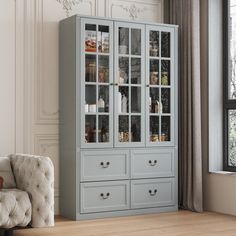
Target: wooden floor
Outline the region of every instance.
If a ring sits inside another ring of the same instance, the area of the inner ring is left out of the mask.
[[[36,236],[40,235],[47,236],[196,236],[236,236],[236,217],[213,213],[206,212],[201,214],[184,211],[178,211],[180,212],[135,216],[104,219],[77,222],[68,220],[61,218],[57,218],[55,228],[31,229],[18,230],[14,232],[14,236]]]

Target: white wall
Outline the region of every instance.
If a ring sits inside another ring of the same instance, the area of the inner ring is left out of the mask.
[[[50,156],[55,166],[55,199],[56,213],[58,213],[59,191],[59,159],[58,116],[59,115],[58,106],[58,21],[70,15],[77,14],[92,15],[125,19],[140,20],[159,22],[163,22],[163,0],[70,0],[66,1],[60,0],[0,0],[0,92],[0,111],[2,112],[0,126],[0,155],[11,153],[16,151]],[[68,3],[71,3],[71,9]]]
[[[15,151],[15,136],[16,132],[15,127],[15,113],[16,105],[15,100],[16,96],[15,91],[15,85],[16,81],[15,72],[15,57],[16,53],[15,46],[15,0],[1,0],[0,15],[0,115],[1,119],[0,126],[0,156],[8,154]]]

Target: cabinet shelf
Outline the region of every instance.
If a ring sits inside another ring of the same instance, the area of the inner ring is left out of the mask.
[[[128,115],[135,116],[140,116],[143,114],[141,113],[135,113],[129,112],[131,113],[121,113],[123,112],[117,114],[120,116],[130,116]]]
[[[111,54],[109,53],[95,52],[91,52],[85,51],[85,53],[84,51],[85,55],[94,55],[97,56],[95,55],[102,56],[108,56]]]
[[[169,113],[149,113],[149,116],[171,116],[171,114]]]
[[[141,58],[141,55],[125,54],[118,54],[119,57],[134,58]]]

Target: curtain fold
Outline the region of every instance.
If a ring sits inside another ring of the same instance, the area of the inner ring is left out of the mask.
[[[169,9],[169,23],[179,25],[179,201],[180,207],[198,212],[203,212],[202,175],[202,150],[201,127],[201,109],[200,70],[201,72],[200,63],[200,0],[170,0]]]

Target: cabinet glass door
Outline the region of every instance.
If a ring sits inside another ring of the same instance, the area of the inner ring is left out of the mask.
[[[112,63],[113,65],[112,54],[113,50],[112,43],[112,34],[113,30],[112,26],[112,22],[108,21],[87,19],[82,19],[82,33],[81,39],[82,43],[81,54],[82,56],[81,61],[82,66],[81,71],[82,75],[81,88],[82,100],[81,104],[82,126],[81,146],[84,147],[90,146],[95,147],[113,146],[113,119],[112,121],[113,106],[112,102],[113,96],[113,85],[112,87],[113,78]]]
[[[147,60],[146,63],[147,72],[146,73],[146,93],[147,97],[146,104],[147,111],[146,124],[147,133],[146,142],[148,146],[157,145],[169,145],[173,140],[173,135],[174,130],[173,117],[174,112],[173,105],[173,97],[174,87],[173,72],[172,65],[174,56],[173,43],[173,33],[172,29],[168,30],[164,28],[152,26],[147,26],[146,35],[147,48],[146,53]]]
[[[145,99],[144,90],[145,83],[144,72],[144,51],[145,47],[144,36],[144,27],[141,25],[116,22],[115,27],[115,46],[116,44],[115,52],[115,146],[137,146],[144,145],[144,103]]]

